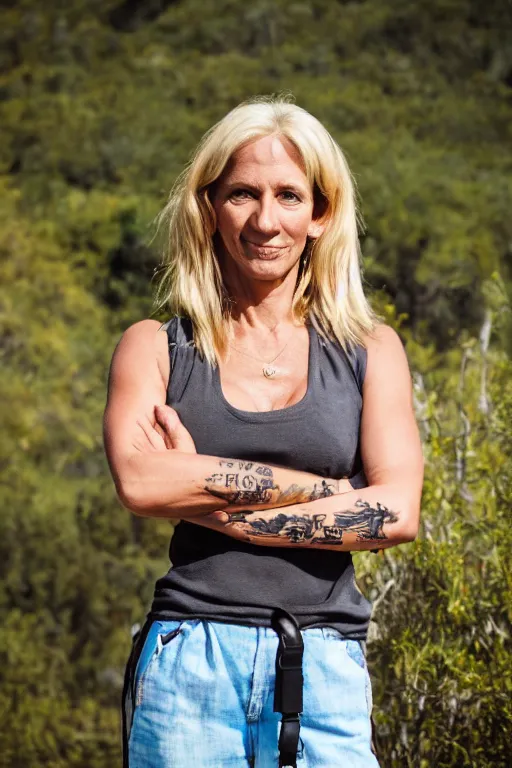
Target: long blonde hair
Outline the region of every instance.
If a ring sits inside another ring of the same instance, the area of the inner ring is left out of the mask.
[[[242,103],[230,112],[203,136],[190,162],[175,182],[166,205],[157,218],[158,226],[167,225],[167,243],[164,266],[156,297],[158,308],[166,307],[172,314],[188,316],[193,324],[195,346],[213,364],[224,353],[229,336],[229,305],[213,243],[216,221],[209,193],[212,184],[220,177],[230,158],[241,146],[252,140],[275,134],[285,137],[295,145],[303,160],[305,172],[314,194],[322,200],[327,224],[322,235],[306,245],[292,306],[293,318],[300,323],[309,320],[323,336],[337,339],[345,349],[352,344],[364,344],[364,335],[372,332],[377,320],[364,294],[362,285],[354,184],[345,158],[338,145],[318,120],[306,111],[282,97],[258,97]]]

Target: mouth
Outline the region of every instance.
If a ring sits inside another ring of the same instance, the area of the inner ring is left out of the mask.
[[[258,244],[242,238],[242,242],[249,247],[252,252],[256,253],[259,258],[266,259],[270,259],[278,257],[287,247],[283,245],[279,246],[273,245],[266,245]]]

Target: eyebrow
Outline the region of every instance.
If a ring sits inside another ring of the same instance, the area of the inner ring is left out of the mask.
[[[228,190],[241,187],[257,193],[261,191],[258,186],[244,180],[237,180],[235,179],[225,183]],[[283,190],[288,190],[296,192],[299,194],[303,195],[307,194],[307,189],[301,185],[294,182],[287,183],[280,183],[275,186],[275,189],[282,191]]]

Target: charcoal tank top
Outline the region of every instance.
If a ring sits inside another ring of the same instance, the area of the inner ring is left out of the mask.
[[[301,401],[287,408],[266,412],[250,412],[233,407],[223,395],[219,370],[200,356],[193,344],[193,330],[189,319],[174,318],[164,325],[169,341],[171,371],[166,402],[175,409],[194,440],[198,454],[276,464],[330,478],[354,477],[362,471],[359,442],[362,396],[361,392],[366,364],[366,349],[357,346],[348,356],[337,342],[325,341],[309,323],[309,362],[307,392]],[[156,619],[198,618],[238,624],[268,626],[273,609],[281,607],[295,615],[301,628],[328,626],[335,628],[348,638],[365,639],[372,607],[356,586],[351,553],[330,550],[260,546],[238,541],[223,534],[182,520],[175,528],[170,547],[171,568],[165,576],[157,581],[150,615]]]

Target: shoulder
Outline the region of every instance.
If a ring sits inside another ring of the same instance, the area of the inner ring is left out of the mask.
[[[399,336],[393,328],[384,324],[377,324],[371,333],[365,334],[358,343],[349,345],[346,349],[339,342],[335,345],[340,355],[349,362],[358,384],[359,390],[362,394],[364,389],[368,387],[368,382],[375,378],[375,372],[389,371],[397,367],[403,367],[404,360],[407,366],[404,348]]]
[[[129,326],[123,333],[121,338],[121,342],[128,343],[138,343],[143,340],[146,341],[150,338],[153,338],[160,329],[165,327],[165,323],[163,326],[159,321],[151,319],[144,319]]]
[[[399,347],[404,348],[398,333],[390,326],[379,322],[375,327],[372,333],[366,334],[364,338],[364,344],[367,350],[373,349],[371,350],[393,347]]]
[[[371,334],[367,334],[364,339],[364,344],[367,354],[367,368],[374,368],[378,365],[385,365],[389,367],[396,363],[401,364],[406,358],[404,346],[397,332],[390,326],[378,323]]]
[[[125,330],[115,349],[112,362],[113,367],[130,368],[138,368],[148,373],[152,370],[158,372],[164,382],[168,381],[169,373],[169,363],[168,340],[165,325],[156,320],[150,319],[144,319],[133,324]]]
[[[364,387],[366,392],[376,389],[392,391],[403,394],[411,389],[411,378],[405,348],[397,332],[391,326],[380,324],[375,327],[372,333],[367,335],[364,340],[367,353],[366,373]]]
[[[121,348],[142,354],[152,350],[156,351],[167,350],[167,340],[166,325],[152,319],[144,319],[128,327],[124,332],[117,346],[116,350]]]

